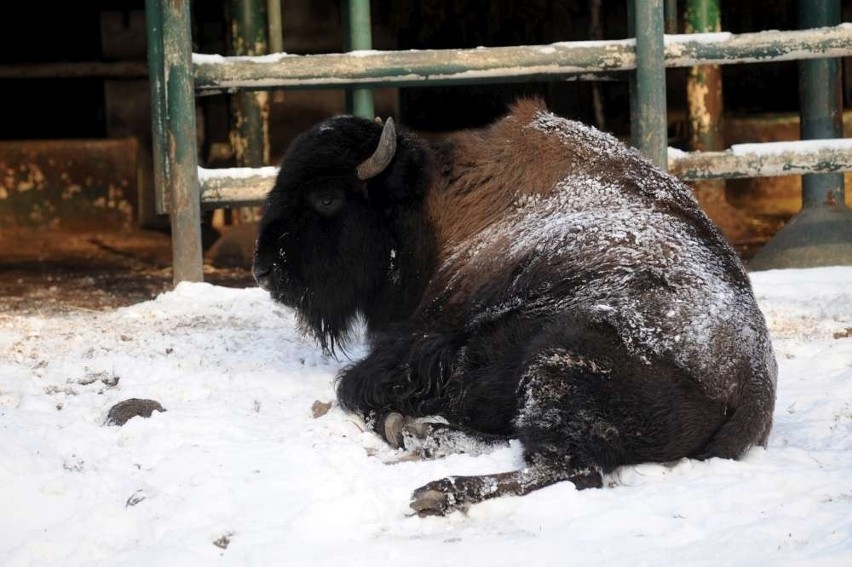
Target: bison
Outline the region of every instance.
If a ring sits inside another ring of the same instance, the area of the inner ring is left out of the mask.
[[[499,495],[520,495],[566,479],[580,489],[602,486],[602,474],[623,465],[684,459],[739,458],[749,447],[767,444],[775,401],[776,363],[764,320],[741,261],[685,185],[609,134],[550,113],[540,100],[520,100],[493,125],[429,141],[393,125],[351,116],[335,116],[298,136],[287,151],[260,222],[253,267],[256,282],[276,300],[295,309],[302,327],[326,350],[344,349],[354,324],[364,322],[370,353],[339,372],[335,389],[341,408],[361,415],[390,444],[429,457],[521,440],[526,468],[478,476],[453,476],[429,483],[413,492],[411,506],[419,515],[444,514]]]

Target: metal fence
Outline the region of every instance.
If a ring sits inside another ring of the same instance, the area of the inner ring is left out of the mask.
[[[724,32],[680,35],[664,34],[664,0],[637,0],[627,3],[636,39],[570,42],[541,45],[448,50],[382,51],[364,50],[370,40],[349,42],[355,50],[340,54],[237,56],[204,55],[191,52],[190,9],[188,0],[147,0],[155,169],[158,207],[171,215],[174,281],[202,281],[201,209],[260,203],[273,183],[276,167],[208,169],[198,167],[195,122],[195,97],[210,93],[276,89],[346,88],[359,95],[376,86],[416,86],[574,79],[591,80],[616,72],[631,71],[631,128],[633,144],[658,164],[687,181],[720,178],[751,177],[832,172],[837,175],[808,175],[804,184],[805,208],[818,208],[843,197],[842,171],[852,171],[852,139],[838,139],[839,81],[838,58],[852,55],[852,24],[840,24],[839,0],[802,0],[801,19],[808,29],[738,34]],[[802,114],[804,137],[816,139],[782,144],[752,144],[714,152],[680,152],[667,149],[665,68],[705,65],[743,64],[804,59]],[[369,1],[351,0],[347,4],[350,28],[369,36]],[[372,115],[371,105],[361,96],[361,114]],[[844,220],[830,231],[851,227],[846,210]]]

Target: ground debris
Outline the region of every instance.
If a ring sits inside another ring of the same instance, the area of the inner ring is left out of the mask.
[[[134,417],[139,416],[149,418],[155,410],[161,412],[166,411],[158,401],[144,399],[132,398],[115,404],[109,411],[104,425],[114,425],[121,426]]]
[[[833,338],[836,339],[848,338],[852,337],[852,327],[848,327],[844,329],[844,330],[836,332],[833,333]]]
[[[332,402],[323,402],[316,400],[312,405],[311,409],[312,415],[315,419],[323,416],[330,410],[332,406]]]

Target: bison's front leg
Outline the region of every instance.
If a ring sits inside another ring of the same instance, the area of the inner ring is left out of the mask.
[[[466,510],[469,506],[487,499],[508,495],[520,496],[555,483],[566,480],[573,482],[578,489],[602,487],[602,477],[598,471],[591,469],[575,470],[539,463],[520,470],[495,474],[472,476],[453,476],[431,482],[414,491],[410,506],[419,516],[444,515],[457,510]]]
[[[449,401],[446,390],[447,381],[455,361],[455,355],[459,347],[451,338],[440,335],[428,336],[413,332],[401,333],[376,341],[367,357],[343,370],[338,378],[337,397],[343,407],[368,419],[378,420],[376,425],[381,426],[380,422],[388,413],[396,412],[406,416],[419,417],[430,415],[446,415]]]

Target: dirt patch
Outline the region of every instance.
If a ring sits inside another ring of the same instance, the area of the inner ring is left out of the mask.
[[[159,294],[172,289],[171,244],[169,235],[155,231],[81,231],[17,229],[0,231],[0,313],[31,314],[51,314],[81,310],[101,310],[117,308],[152,299]],[[253,287],[254,283],[248,267],[215,268],[205,265],[205,282],[232,287]]]

